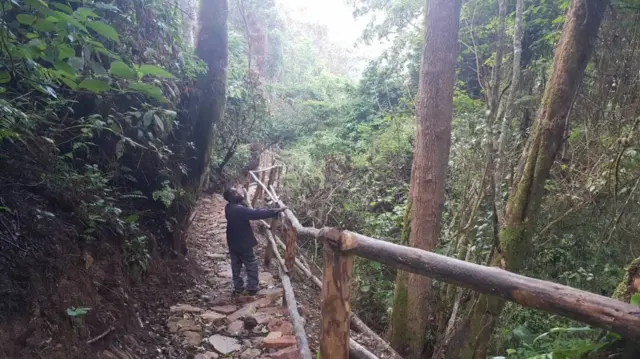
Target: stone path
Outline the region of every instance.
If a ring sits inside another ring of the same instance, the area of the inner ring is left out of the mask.
[[[287,309],[282,307],[283,291],[270,272],[260,272],[260,284],[262,288],[256,296],[232,296],[231,267],[225,237],[224,200],[218,195],[202,199],[192,225],[189,240],[190,253],[206,273],[207,288],[200,288],[200,296],[189,302],[177,303],[169,308],[166,320],[166,327],[172,336],[172,341],[194,355],[194,359],[209,359],[223,357],[247,359],[257,358],[294,359],[299,357],[295,338],[292,333],[293,327],[287,316]]]
[[[151,303],[146,310],[141,309],[139,321],[144,335],[126,335],[123,343],[112,345],[98,355],[98,359],[200,359],[233,358],[250,359],[254,358],[289,359],[299,358],[292,325],[288,318],[287,309],[282,306],[283,289],[273,274],[267,271],[260,272],[261,289],[256,296],[232,296],[231,268],[225,237],[224,201],[220,195],[205,196],[200,200],[195,217],[188,234],[189,258],[202,272],[194,278],[194,284],[180,294],[180,303],[168,303],[160,297],[157,303]],[[264,248],[257,246],[256,253],[261,259]]]

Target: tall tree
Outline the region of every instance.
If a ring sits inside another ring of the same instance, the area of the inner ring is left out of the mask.
[[[191,136],[195,145],[195,151],[191,168],[190,179],[193,185],[200,188],[208,172],[211,155],[213,132],[213,127],[223,117],[226,100],[227,71],[228,61],[228,35],[227,30],[228,8],[227,0],[202,0],[200,3],[198,32],[196,40],[196,53],[208,65],[208,71],[198,78],[198,90],[191,100],[191,113],[194,117],[195,122]]]
[[[453,107],[453,94],[458,43],[459,18],[461,5],[461,0],[429,0],[426,4],[424,45],[421,64],[419,95],[417,106],[417,132],[411,181],[410,206],[410,227],[409,242],[411,246],[432,251],[437,245],[440,231],[440,222],[444,206],[445,183],[451,137],[451,127]],[[419,359],[425,346],[426,330],[431,313],[427,310],[432,299],[431,279],[410,273],[407,277],[407,288],[406,303],[395,301],[396,309],[404,310],[396,306],[406,306],[407,319],[404,323],[407,327],[407,342],[410,348],[409,357]],[[394,322],[397,326],[400,322],[394,318]]]
[[[597,34],[608,0],[573,0],[567,13],[561,37],[556,49],[552,73],[548,80],[531,135],[525,147],[505,210],[504,223],[500,233],[499,247],[491,259],[492,264],[516,272],[520,269],[530,251],[533,226],[539,209],[545,184],[557,152],[563,140],[562,136],[566,117],[570,109],[572,99],[580,84],[593,49]],[[475,303],[465,326],[461,327],[447,357],[468,358],[482,358],[486,357],[488,343],[504,305],[504,300],[481,295]]]

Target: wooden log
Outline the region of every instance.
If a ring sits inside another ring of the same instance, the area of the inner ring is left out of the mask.
[[[290,278],[285,272],[285,267],[281,265],[279,266],[281,280],[284,291],[284,299],[286,298],[287,307],[289,312],[289,316],[293,325],[294,332],[300,355],[302,359],[312,359],[312,356],[309,347],[306,334],[303,323],[298,311],[293,289]]]
[[[319,230],[315,228],[307,227],[302,226],[291,210],[289,208],[283,212],[289,219],[296,230],[298,235],[313,237],[317,237],[319,233]],[[280,207],[286,207],[286,205],[280,200],[276,194],[271,192],[266,186],[254,173],[250,172],[250,173],[253,178],[262,189],[264,193],[268,196]]]
[[[341,232],[335,229],[327,229],[320,232],[320,237],[324,242],[324,267],[321,312],[322,316],[320,354],[321,358],[348,359],[349,355],[349,340],[350,290],[354,256],[334,250],[332,244],[336,239],[340,242]]]
[[[270,266],[271,260],[276,253],[279,258],[279,254],[276,247],[268,244],[266,247],[265,251],[264,260],[264,265],[267,269]],[[264,228],[264,233],[267,238],[271,235],[270,228],[263,225],[262,226],[263,230]]]
[[[640,308],[621,301],[551,282],[522,276],[499,268],[480,265],[436,254],[431,252],[382,241],[355,233],[344,231],[340,237],[333,236],[325,238],[336,250],[357,255],[405,271],[427,276],[493,296],[497,296],[524,306],[563,316],[620,334],[622,336],[635,340],[640,340]],[[323,233],[330,230],[322,229]]]
[[[274,166],[269,172],[269,175],[267,181],[267,188],[271,188],[272,186],[275,182],[277,171],[277,167]]]
[[[275,168],[282,167],[279,165],[274,165],[266,168],[253,170],[251,172],[255,173],[259,173],[269,171]]]
[[[353,339],[349,339],[349,357],[351,357],[359,359],[377,359],[379,358],[358,343],[354,340]]]

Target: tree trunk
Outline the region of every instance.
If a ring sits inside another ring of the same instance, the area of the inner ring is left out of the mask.
[[[393,307],[390,326],[389,339],[391,345],[398,353],[403,354],[406,352],[407,313],[407,287],[408,273],[400,270],[396,273]],[[401,241],[401,245],[408,245],[411,228],[411,206],[412,208],[411,198],[409,198],[406,204]]]
[[[622,281],[621,281],[613,295],[613,298],[626,302],[630,302],[631,296],[636,293],[640,292],[640,258],[636,258],[638,259],[633,260],[626,270],[625,274]]]
[[[440,222],[444,205],[446,174],[451,138],[451,127],[453,104],[453,92],[458,44],[459,16],[461,4],[461,0],[429,0],[426,5],[425,26],[425,42],[421,62],[419,97],[417,107],[417,132],[411,182],[411,222],[409,240],[411,246],[426,250],[433,250],[437,245],[440,232]],[[434,314],[428,310],[433,294],[430,278],[410,273],[407,279],[407,321],[407,336],[405,337],[410,349],[409,358],[420,358],[426,345],[426,337],[427,325]]]
[[[208,173],[211,157],[213,133],[213,127],[221,118],[224,112],[226,100],[227,67],[228,63],[228,38],[227,29],[228,7],[227,0],[202,0],[200,4],[198,32],[196,42],[196,53],[208,66],[208,71],[198,79],[198,90],[192,100],[192,109],[190,113],[195,114],[195,121],[191,136],[195,145],[195,151],[190,176],[192,186],[199,188]]]
[[[500,232],[499,247],[491,261],[492,265],[501,266],[517,273],[530,251],[532,231],[539,208],[544,186],[562,139],[564,121],[571,104],[572,96],[581,82],[595,42],[599,26],[608,2],[607,0],[573,0],[567,14],[562,34],[555,53],[553,71],[547,84],[532,133],[525,147],[511,193],[506,205],[504,224]],[[486,358],[487,346],[505,302],[501,299],[493,298],[483,295],[478,298],[466,323],[458,332],[450,347],[449,358]],[[456,344],[460,351],[455,353]]]
[[[520,86],[521,74],[521,69],[520,65],[522,52],[522,40],[524,32],[522,24],[523,4],[523,0],[516,0],[516,7],[513,47],[512,81],[505,107],[504,116],[502,120],[500,135],[497,143],[496,166],[494,177],[495,189],[495,200],[496,214],[498,218],[498,224],[501,228],[504,222],[504,201],[502,197],[502,186],[504,182],[505,170],[508,161],[506,157],[505,148],[510,136],[514,113],[514,104],[518,90]]]

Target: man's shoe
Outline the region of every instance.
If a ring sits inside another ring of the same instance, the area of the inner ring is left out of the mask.
[[[254,296],[257,295],[258,291],[257,289],[253,290],[247,290],[247,294],[250,296]]]
[[[242,295],[245,291],[245,289],[243,288],[239,289],[234,289],[233,294],[236,295]]]

